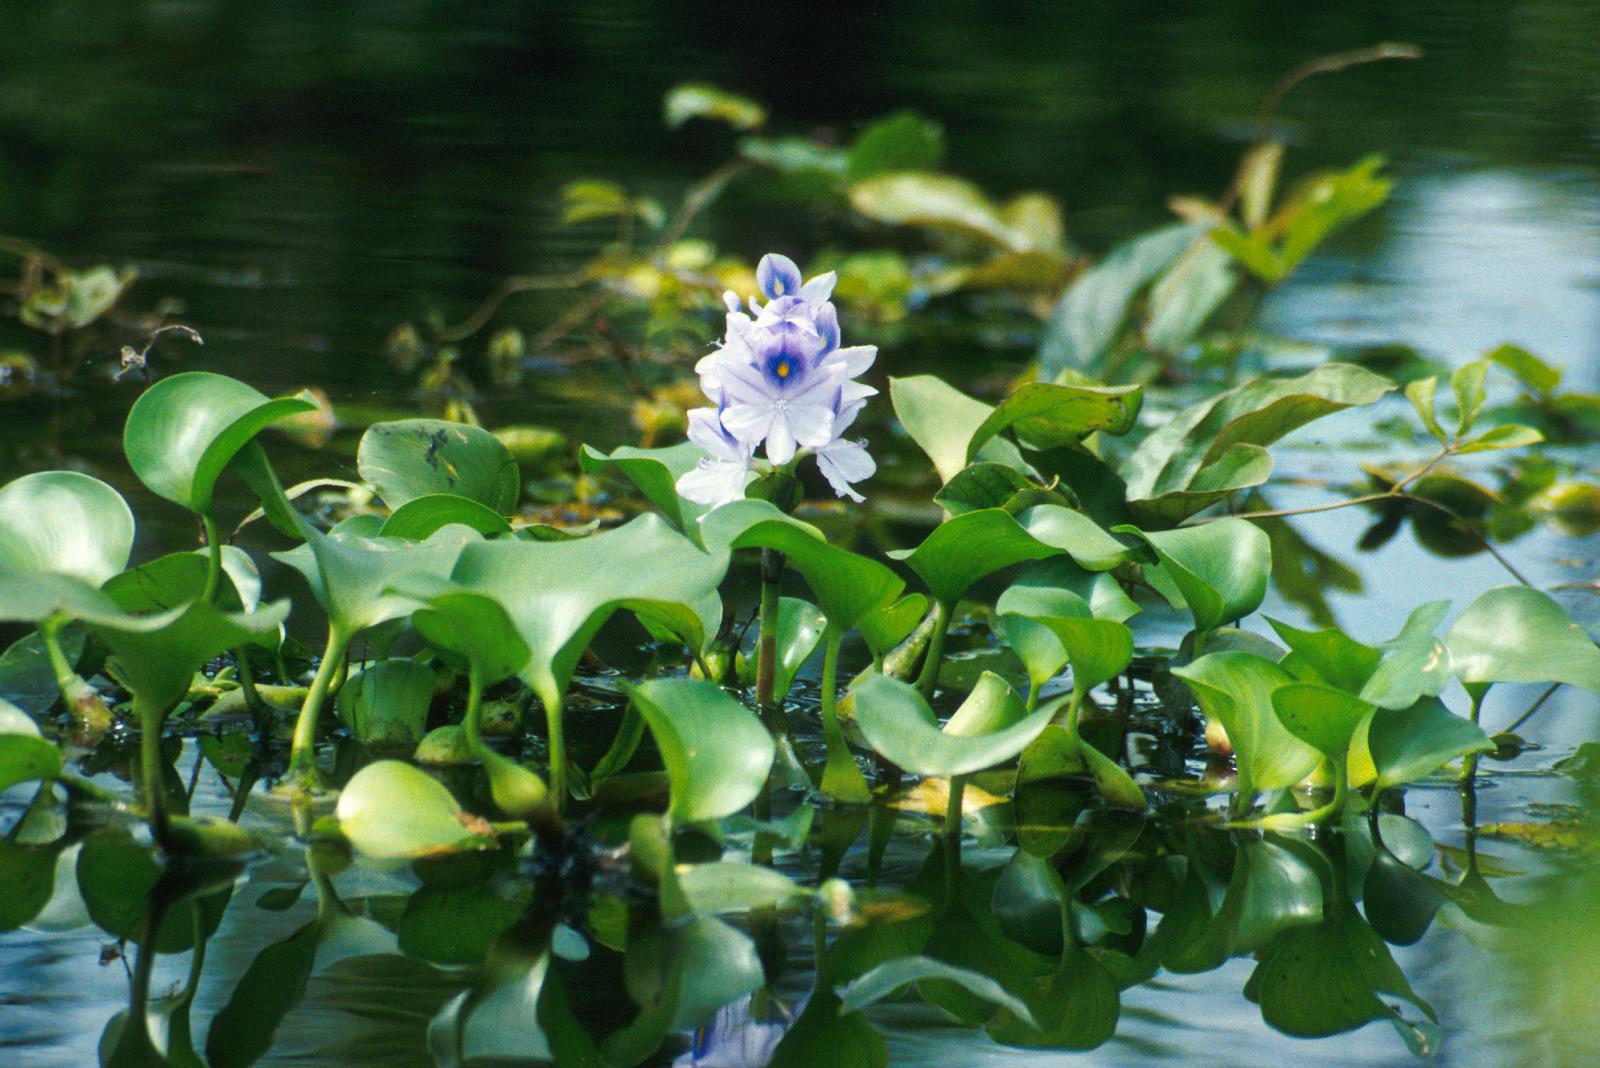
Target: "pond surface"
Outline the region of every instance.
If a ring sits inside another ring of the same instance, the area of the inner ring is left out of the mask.
[[[157,372],[202,368],[234,374],[270,394],[317,385],[352,427],[298,467],[350,478],[359,425],[418,404],[414,381],[384,358],[385,339],[399,322],[463,319],[504,276],[570,272],[594,253],[595,233],[559,226],[558,189],[575,177],[610,176],[669,202],[730,150],[721,127],[663,128],[661,93],[686,78],[716,82],[764,101],[784,131],[853,130],[871,118],[909,106],[945,124],[949,168],[1003,194],[1040,188],[1062,199],[1068,240],[1091,253],[1163,219],[1167,196],[1222,189],[1247,141],[1260,97],[1280,73],[1305,57],[1392,39],[1420,43],[1424,60],[1365,68],[1304,84],[1285,109],[1294,167],[1342,166],[1371,151],[1388,156],[1398,181],[1390,202],[1317,253],[1261,310],[1261,329],[1334,351],[1396,343],[1454,365],[1511,341],[1564,369],[1566,388],[1600,393],[1600,12],[1589,3],[1334,3],[1291,15],[1249,6],[1202,15],[1115,4],[887,4],[831,18],[784,6],[733,18],[691,5],[337,5],[189,2],[48,4],[6,13],[0,40],[0,229],[72,262],[136,265],[140,307],[176,297],[205,347],[162,346]],[[1409,1064],[1414,1058],[1387,1025],[1308,1042],[1273,1032],[1241,993],[1254,962],[1237,959],[1197,975],[1165,974],[1125,992],[1117,1037],[1086,1055],[1003,1049],[918,1001],[885,1004],[872,1011],[897,1065]],[[1441,1065],[1599,1064],[1595,966],[1578,953],[1505,946],[1493,930],[1447,907],[1422,942],[1393,952],[1416,992],[1440,1012]],[[67,910],[0,937],[0,1061],[22,1068],[92,1064],[105,1021],[127,1005],[128,976],[107,935]],[[261,1064],[427,1066],[426,1024],[468,977],[399,955],[352,956],[314,974]],[[120,426],[138,377],[112,381],[116,354],[104,351],[68,393],[0,397],[0,482],[45,467],[80,466],[122,489],[141,518],[140,558],[191,542],[189,523],[138,485],[119,463]],[[1300,534],[1350,567],[1358,580],[1326,591],[1328,617],[1363,639],[1387,638],[1420,602],[1449,597],[1459,607],[1508,576],[1486,553],[1441,556],[1408,524],[1377,549],[1354,549],[1376,517],[1358,507],[1294,520]],[[1594,800],[1551,766],[1600,734],[1596,695],[1563,687],[1518,731],[1534,744],[1486,765],[1475,796],[1477,825],[1538,824]],[[638,439],[614,401],[628,386],[614,368],[533,351],[521,384],[484,388],[475,400],[486,425],[536,422],[603,449]],[[250,867],[210,944],[192,1015],[200,1036],[262,947],[292,933],[318,912],[312,887],[281,909],[255,907],[264,892],[306,881],[298,852]],[[1369,415],[1346,412],[1279,448],[1272,507],[1315,505],[1359,478],[1357,465],[1418,460],[1416,449],[1373,434]],[[883,340],[876,376],[935,370],[987,397],[1032,357],[1031,342],[954,323]],[[1502,550],[1593,634],[1600,630],[1600,539],[1542,524]],[[734,191],[697,230],[740,257],[779,247],[801,257],[853,235]],[[1486,838],[1500,895],[1596,918],[1596,890],[1562,890],[1574,851]],[[1468,837],[1459,789],[1443,779],[1407,790],[1404,810],[1453,850]],[[356,865],[333,876],[339,897],[380,915],[417,886],[411,872]],[[514,298],[495,320],[538,333],[572,303],[559,291]],[[1483,715],[1491,734],[1516,722],[1542,688],[1496,686]],[[933,834],[898,838],[884,864],[889,882],[915,873]],[[192,810],[227,814],[234,800],[209,768],[199,771]],[[288,831],[289,814],[258,795],[244,825]],[[182,953],[158,961],[153,989],[178,989],[190,963]],[[1305,626],[1308,606],[1272,592],[1262,612]],[[22,787],[0,795],[0,827],[12,826],[32,796]],[[1175,617],[1140,641],[1175,646],[1187,623]],[[1566,453],[1593,476],[1600,454],[1591,443]],[[1595,981],[1565,993],[1542,965]],[[588,696],[616,708],[615,687],[595,678]],[[268,593],[288,593],[295,576],[268,570]],[[0,351],[36,340],[9,323]],[[806,989],[804,950],[784,988]],[[865,871],[859,842],[843,863],[846,876]],[[886,403],[865,432],[888,436]],[[187,777],[198,759],[191,740],[177,766]],[[814,666],[798,703],[814,710]],[[883,500],[911,501],[916,487],[895,487]],[[1153,397],[1151,415],[1178,403]]]

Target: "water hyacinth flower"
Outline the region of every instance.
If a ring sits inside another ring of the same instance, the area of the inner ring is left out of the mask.
[[[678,491],[688,499],[713,506],[741,495],[757,447],[764,446],[765,461],[780,468],[790,464],[802,448],[813,452],[825,477],[838,495],[863,500],[851,486],[875,473],[875,464],[862,443],[841,438],[875,390],[856,381],[876,360],[875,346],[842,347],[837,310],[830,300],[836,277],[831,271],[803,282],[798,266],[786,257],[769,253],[758,264],[757,277],[765,305],[750,297],[746,311],[734,293],[725,294],[727,332],[720,346],[696,365],[703,392],[715,407],[692,411],[690,436],[709,457],[678,481]]]
[[[761,1022],[752,1015],[752,996],[747,995],[719,1009],[712,1021],[694,1034],[692,1047],[672,1062],[672,1068],[765,1068],[770,1062],[778,1045],[791,1024],[786,1020]]]

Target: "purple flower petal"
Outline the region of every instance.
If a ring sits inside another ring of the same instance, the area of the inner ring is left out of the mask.
[[[761,292],[770,299],[798,294],[802,286],[802,277],[799,269],[793,261],[781,254],[769,253],[760,260],[757,269],[757,281]]]

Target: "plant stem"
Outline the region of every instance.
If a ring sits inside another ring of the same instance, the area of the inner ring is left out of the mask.
[[[300,710],[292,740],[290,761],[287,777],[295,787],[304,792],[315,793],[323,786],[315,762],[315,748],[318,720],[331,683],[343,660],[349,639],[342,629],[330,624],[328,636],[322,659]]]
[[[1480,684],[1468,688],[1472,701],[1470,712],[1470,720],[1475,726],[1479,724],[1483,702],[1490,687]],[[1463,761],[1462,779],[1468,781],[1474,780],[1478,764],[1479,753],[1474,752],[1466,755]]]
[[[561,813],[564,809],[567,796],[567,761],[564,737],[563,706],[564,695],[558,695],[554,701],[546,700],[546,710],[549,750],[550,788],[556,813]]]
[[[763,549],[761,556],[761,581],[756,696],[756,703],[759,711],[765,712],[775,705],[775,687],[777,660],[777,637],[780,589],[785,563],[784,555],[772,549]]]
[[[140,777],[146,804],[147,817],[155,841],[165,850],[170,843],[168,807],[164,789],[165,764],[161,750],[164,710],[150,708],[135,695],[135,709],[140,725]]]
[[[214,604],[218,594],[222,572],[222,541],[215,521],[211,514],[205,512],[201,517],[207,550],[207,573],[200,600],[206,604]]]
[[[961,867],[961,844],[964,788],[968,779],[965,775],[950,776],[948,784],[948,796],[943,829],[945,899],[944,908],[947,912],[953,907],[958,893],[958,886]]]
[[[825,649],[820,681],[821,699],[821,712],[826,732],[839,730],[836,707],[837,673],[838,658],[843,636],[837,628],[829,626],[825,635]]]
[[[1079,721],[1084,700],[1084,688],[1074,680],[1074,689],[1067,707],[1060,721],[1066,730],[1071,740],[1076,744],[1081,742]]]
[[[930,700],[936,687],[943,654],[943,649],[952,613],[953,606],[941,601],[936,603],[936,611],[935,620],[922,669],[918,677],[916,685],[924,698]]]
[[[58,687],[76,730],[84,734],[97,734],[108,728],[112,717],[96,690],[78,675],[65,654],[60,642],[60,634],[69,621],[65,616],[56,615],[40,623],[39,632]]]
[[[468,667],[468,702],[463,718],[463,731],[468,748],[475,754],[480,753],[485,746],[481,733],[482,682],[480,670],[473,664]]]

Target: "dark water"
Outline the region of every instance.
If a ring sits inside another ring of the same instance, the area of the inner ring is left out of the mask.
[[[382,359],[383,339],[396,324],[437,312],[457,321],[504,275],[569,271],[594,252],[595,233],[559,227],[556,191],[573,177],[608,176],[668,201],[731,152],[732,138],[717,126],[668,131],[659,122],[662,91],[685,79],[714,81],[767,102],[778,132],[832,131],[841,140],[872,118],[907,105],[944,122],[950,168],[1001,194],[1041,188],[1063,201],[1070,240],[1091,252],[1162,218],[1168,195],[1221,189],[1250,133],[1259,98],[1282,71],[1310,56],[1392,39],[1418,42],[1427,58],[1338,74],[1302,85],[1284,108],[1294,170],[1345,164],[1371,151],[1388,155],[1400,180],[1391,204],[1336,240],[1266,304],[1263,326],[1301,341],[1332,346],[1402,342],[1449,362],[1513,340],[1564,368],[1571,388],[1600,388],[1600,6],[1582,2],[1229,4],[1198,12],[1155,3],[879,4],[828,17],[796,4],[720,10],[698,4],[171,2],[10,5],[0,16],[0,229],[73,262],[137,265],[136,306],[175,296],[206,347],[165,346],[161,371],[200,367],[236,374],[269,393],[318,384],[340,405],[410,405],[412,382]],[[905,1004],[880,1013],[896,1063],[965,1064],[1405,1064],[1411,1058],[1383,1025],[1312,1044],[1273,1033],[1240,994],[1249,961],[1200,976],[1166,976],[1128,993],[1118,1038],[1091,1055],[1005,1051]],[[104,1021],[127,997],[122,965],[95,963],[105,936],[67,914],[45,932],[8,935],[0,946],[0,1061],[26,1066],[87,1064]],[[459,982],[396,956],[346,960],[315,977],[266,1064],[424,1064],[423,1027]],[[110,383],[114,348],[66,396],[0,399],[0,478],[60,464],[64,452],[122,488],[149,526],[141,557],[188,531],[119,467],[115,443],[135,382]],[[1577,1063],[1529,1038],[1524,1004],[1500,997],[1473,925],[1440,923],[1422,944],[1396,954],[1420,994],[1441,1009],[1447,1064]],[[1300,523],[1301,531],[1360,571],[1361,589],[1330,593],[1333,612],[1358,638],[1386,637],[1417,602],[1448,595],[1461,604],[1506,576],[1484,555],[1442,560],[1405,533],[1374,554],[1351,550],[1371,517],[1351,509]],[[547,422],[604,448],[634,437],[605,401],[624,386],[610,370],[568,375],[554,359],[478,398],[487,422]],[[1594,696],[1562,690],[1527,731],[1544,745],[1496,768],[1480,798],[1481,821],[1526,821],[1545,804],[1571,802],[1570,787],[1541,771],[1597,732]],[[858,239],[840,223],[735,190],[694,231],[747,258],[776,247],[804,256]],[[202,1029],[257,949],[305,922],[309,896],[286,914],[234,907],[214,941],[194,1016]],[[1600,566],[1596,541],[1541,527],[1506,550],[1539,586],[1592,582]],[[922,335],[900,349],[885,344],[880,371],[910,374],[934,364],[973,377],[1020,368],[1025,348],[982,350]],[[1337,480],[1348,477],[1367,427],[1347,418],[1280,456],[1280,471]],[[1460,840],[1461,816],[1453,789],[1416,789],[1408,807],[1443,842]],[[496,320],[537,332],[572,302],[562,293],[517,298]],[[355,867],[338,878],[346,898],[407,892],[404,874]],[[1485,714],[1491,731],[1512,721],[1538,690],[1499,686]],[[1535,881],[1548,862],[1528,847],[1497,843],[1496,856]],[[350,476],[350,437],[305,461],[322,474]],[[291,865],[253,869],[240,901],[297,875]],[[1592,631],[1600,618],[1594,596],[1572,593],[1563,602]],[[196,809],[225,809],[228,799],[203,775]],[[0,348],[39,347],[38,336],[7,324]],[[155,986],[177,985],[187,964],[162,960]],[[1300,620],[1300,608],[1270,598],[1265,613]],[[1307,487],[1280,494],[1280,506],[1320,499]],[[252,809],[258,827],[287,817]]]

